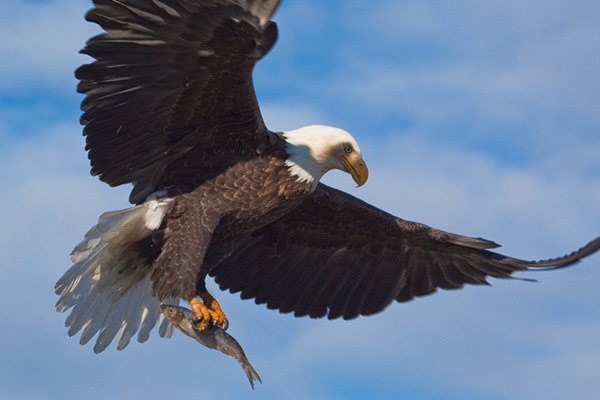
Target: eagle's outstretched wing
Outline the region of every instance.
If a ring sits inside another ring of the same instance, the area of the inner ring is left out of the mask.
[[[259,151],[261,141],[269,140],[258,106],[252,82],[252,70],[255,62],[268,52],[277,38],[277,27],[269,19],[278,5],[278,0],[212,0],[208,1],[164,0],[137,1],[133,0],[94,0],[95,8],[88,12],[86,19],[99,24],[106,32],[90,39],[82,52],[93,57],[95,61],[79,68],[75,73],[80,82],[77,90],[87,96],[82,103],[84,131],[93,174],[112,186],[132,182],[135,186],[129,201],[139,203],[154,190],[173,185],[189,185],[193,178],[180,170],[191,167],[186,163],[192,159],[196,170],[214,169],[215,173],[240,157],[228,154],[224,149],[237,148],[246,150],[244,143]]]
[[[533,268],[555,268],[569,265],[600,249],[600,237],[568,256],[544,261],[525,261],[505,256],[488,250],[499,246],[487,240],[462,236],[434,229],[424,225],[397,218],[343,192],[319,184],[313,195],[288,215],[248,236],[230,257],[216,266],[211,273],[221,288],[241,293],[242,298],[255,298],[257,303],[266,303],[267,307],[301,316],[337,318],[342,317],[346,319],[376,313],[393,301],[405,301],[434,292],[437,288],[450,289],[461,288],[465,283],[487,284],[486,277],[509,278],[513,272]]]

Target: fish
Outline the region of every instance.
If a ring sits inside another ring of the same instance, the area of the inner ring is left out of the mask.
[[[250,363],[241,346],[236,339],[227,333],[221,328],[215,325],[210,325],[203,330],[198,329],[196,316],[191,310],[177,305],[161,304],[161,311],[170,322],[177,328],[186,335],[196,340],[207,348],[218,350],[234,359],[240,364],[248,379],[253,390],[255,386],[255,381],[262,383],[261,378]]]

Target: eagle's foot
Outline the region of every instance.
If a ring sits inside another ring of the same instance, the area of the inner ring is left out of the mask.
[[[207,328],[209,324],[214,325],[224,330],[226,330],[228,326],[228,322],[226,316],[216,299],[206,291],[199,293],[199,295],[202,299],[202,303],[196,296],[189,301],[192,311],[195,315],[197,320],[196,324],[199,330],[201,331]]]

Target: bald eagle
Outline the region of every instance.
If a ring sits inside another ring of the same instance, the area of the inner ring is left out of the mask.
[[[226,315],[204,284],[209,275],[223,288],[271,308],[301,316],[349,319],[382,311],[392,301],[402,302],[434,292],[437,288],[454,289],[469,284],[487,284],[486,277],[509,278],[513,272],[535,268],[555,268],[569,265],[600,249],[600,237],[570,255],[545,261],[524,261],[489,251],[498,246],[492,241],[449,233],[395,217],[356,198],[318,182],[331,169],[346,171],[359,186],[365,183],[369,174],[358,143],[349,133],[338,128],[316,125],[285,132],[271,132],[263,122],[252,82],[252,68],[273,46],[277,37],[277,25],[270,20],[279,2],[274,0],[97,0],[85,19],[100,25],[106,31],[90,39],[82,52],[95,60],[77,69],[78,91],[84,95],[81,120],[92,173],[111,186],[132,183],[131,208],[104,213],[70,254],[74,265],[56,283],[57,311],[72,310],[66,320],[70,336],[80,332],[82,345],[97,335],[94,350],[99,353],[118,337],[118,349],[125,348],[136,333],[142,343],[158,323],[160,335],[170,335],[172,329],[160,312],[160,303],[188,301],[202,330],[211,325],[227,329]]]

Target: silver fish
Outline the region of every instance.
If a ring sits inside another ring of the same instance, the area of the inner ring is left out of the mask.
[[[190,310],[180,306],[161,304],[161,310],[168,320],[176,327],[185,334],[195,339],[203,345],[209,348],[218,350],[227,355],[235,359],[240,365],[248,377],[251,386],[254,390],[254,381],[262,382],[261,378],[249,362],[241,346],[232,336],[228,334],[222,329],[214,325],[209,325],[205,330],[199,330],[196,324],[197,320],[195,314]]]

